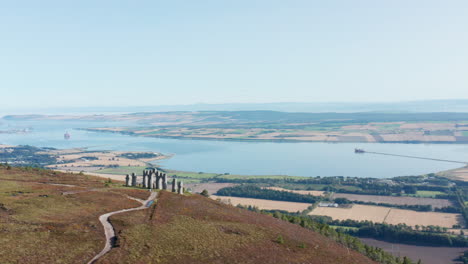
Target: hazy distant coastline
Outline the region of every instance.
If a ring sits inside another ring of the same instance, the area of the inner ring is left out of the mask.
[[[34,108],[24,108],[19,109],[13,108],[0,108],[0,116],[19,114],[24,115],[33,113],[50,115],[63,114],[71,115],[94,114],[118,114],[140,112],[192,111],[246,111],[265,110],[287,112],[305,112],[312,113],[335,112],[341,113],[362,112],[468,112],[468,100],[462,99],[448,99],[446,100],[428,100],[414,101],[392,102],[285,102],[263,103],[237,103],[215,104],[202,103],[182,105],[163,105],[131,106],[94,106],[72,107]]]

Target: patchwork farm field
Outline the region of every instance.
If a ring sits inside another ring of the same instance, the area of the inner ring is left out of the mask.
[[[316,215],[329,216],[337,220],[344,220],[348,219],[360,221],[368,220],[369,221],[380,223],[384,222],[385,218],[389,212],[391,208],[378,206],[358,205],[353,205],[352,208],[341,208],[319,207],[315,208],[309,215]]]
[[[292,212],[303,211],[313,204],[305,203],[291,202],[279,201],[267,200],[263,199],[243,198],[238,197],[222,196],[211,195],[210,198],[217,200],[218,199],[225,203],[229,203],[235,206],[239,204],[247,206],[249,205],[258,207],[259,209],[270,210],[282,210]]]
[[[351,194],[339,193],[335,193],[332,198],[345,198],[351,201],[358,201],[380,203],[384,203],[400,205],[430,205],[434,208],[439,208],[443,207],[452,206],[452,204],[449,200],[445,199],[439,199],[427,198],[415,197],[393,196],[364,195]]]
[[[461,214],[432,212],[420,212],[409,210],[398,209],[380,206],[360,205],[354,205],[350,208],[342,208],[320,207],[315,208],[309,215],[319,215],[332,217],[333,219],[340,220],[344,220],[349,219],[358,221],[362,221],[366,220],[378,223],[386,223],[395,225],[404,223],[409,226],[427,226],[431,225],[452,228],[452,226],[458,224],[461,220]]]
[[[418,212],[410,210],[394,209],[392,208],[389,213],[384,222],[395,225],[400,223],[404,223],[410,226],[414,226],[418,225],[421,226],[427,226],[432,225],[450,228],[456,225],[460,222],[462,218],[460,214],[449,213],[431,212]]]

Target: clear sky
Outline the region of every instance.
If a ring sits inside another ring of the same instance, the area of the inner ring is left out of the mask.
[[[188,0],[146,1],[86,0],[28,1],[17,0],[0,2],[0,71],[1,107],[72,106],[157,105],[203,103],[262,102],[387,101],[431,99],[468,98],[468,1],[416,0],[359,1],[311,0],[298,1],[272,0]]]

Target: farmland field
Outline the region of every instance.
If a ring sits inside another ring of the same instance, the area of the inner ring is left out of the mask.
[[[436,196],[437,195],[444,195],[445,193],[438,191],[417,191],[415,196],[420,197],[425,197],[432,198],[430,197],[435,198]]]
[[[443,207],[452,206],[452,204],[449,200],[445,199],[422,198],[418,197],[413,197],[391,196],[366,195],[349,194],[339,193],[335,193],[332,198],[345,198],[352,201],[358,201],[380,203],[384,203],[400,205],[432,205],[433,208],[439,208]]]
[[[391,208],[378,206],[358,205],[353,205],[352,208],[341,208],[319,207],[315,208],[309,215],[318,215],[329,216],[333,218],[333,219],[342,220],[350,219],[360,221],[368,220],[373,222],[382,223]]]
[[[243,198],[237,197],[223,196],[219,196],[211,195],[210,198],[215,199],[220,199],[224,202],[230,203],[235,206],[239,204],[248,206],[249,205],[258,207],[259,209],[272,210],[282,210],[292,212],[303,211],[313,204],[305,203],[291,202],[279,201],[267,200],[263,199]]]
[[[421,226],[437,225],[438,226],[450,228],[454,225],[458,224],[458,218],[461,219],[461,215],[457,214],[450,213],[428,212],[418,212],[410,210],[395,209],[391,209],[388,215],[385,220],[385,222],[391,224],[395,224],[404,223],[410,226],[420,225]]]
[[[213,194],[215,193],[220,189],[227,187],[231,187],[236,185],[237,184],[227,183],[217,183],[210,182],[206,183],[194,183],[186,184],[185,187],[187,188],[191,188],[193,193],[200,193],[204,190],[207,190],[209,194]]]
[[[334,219],[341,220],[351,219],[352,220],[362,221],[366,220],[378,223],[386,223],[396,225],[402,223],[411,226],[419,225],[422,226],[437,225],[443,227],[451,228],[453,225],[458,224],[461,217],[459,214],[431,212],[420,212],[409,210],[396,209],[387,207],[363,205],[353,205],[352,208],[341,208],[319,207],[315,208],[309,215],[318,215],[329,216]]]

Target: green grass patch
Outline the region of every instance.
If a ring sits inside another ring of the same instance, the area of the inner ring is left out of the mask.
[[[417,191],[416,194],[410,194],[406,196],[410,196],[415,197],[430,198],[435,198],[437,194],[438,195],[445,195],[446,193],[438,191]]]
[[[350,191],[356,191],[363,190],[359,187],[355,186],[343,185],[339,185],[341,186],[335,186],[339,189],[342,189]]]
[[[342,229],[347,230],[345,231],[352,230],[357,230],[360,228],[354,227],[339,226],[333,225],[331,225],[329,226],[335,229],[341,228]]]

